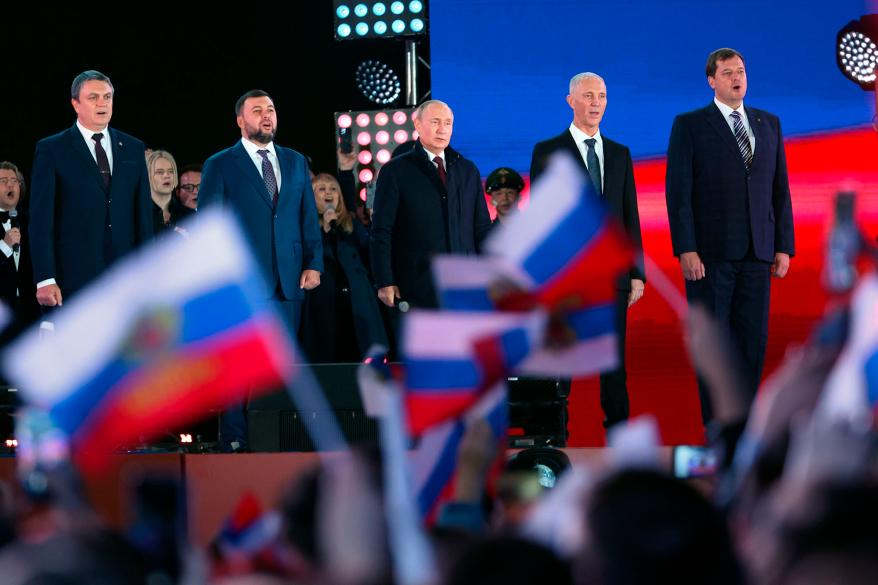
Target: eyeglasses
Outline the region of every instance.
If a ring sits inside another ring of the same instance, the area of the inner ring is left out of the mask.
[[[15,178],[0,178],[0,185],[12,185],[10,186],[20,185],[20,183],[19,179]]]
[[[187,192],[194,192],[200,189],[200,184],[182,184],[184,185],[180,185],[180,189]]]

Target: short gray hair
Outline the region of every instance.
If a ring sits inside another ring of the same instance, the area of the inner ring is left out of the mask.
[[[573,94],[575,89],[577,85],[586,79],[595,78],[599,80],[606,86],[606,82],[602,77],[595,73],[591,72],[584,72],[576,75],[570,79],[569,86],[569,94]]]
[[[73,81],[71,87],[71,98],[78,101],[82,86],[85,82],[94,80],[106,82],[110,87],[112,92],[114,92],[114,87],[109,77],[99,71],[93,70],[87,70],[76,76]]]
[[[435,100],[429,100],[419,105],[413,114],[413,119],[420,119],[427,108],[433,105],[438,105],[447,108],[451,111],[453,117],[453,111],[448,104],[442,101],[433,99]]]

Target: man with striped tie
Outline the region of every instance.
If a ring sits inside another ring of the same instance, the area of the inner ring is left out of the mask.
[[[667,207],[674,254],[679,258],[689,302],[704,304],[725,328],[740,360],[741,380],[752,397],[756,393],[761,377],[766,343],[769,307],[770,276],[782,278],[786,275],[794,248],[793,217],[781,127],[777,116],[742,104],[748,87],[743,55],[733,49],[723,48],[709,54],[706,70],[708,83],[715,93],[714,99],[707,107],[677,116],[672,127],[668,150],[666,185]],[[701,387],[702,414],[706,423],[712,418],[709,400]]]

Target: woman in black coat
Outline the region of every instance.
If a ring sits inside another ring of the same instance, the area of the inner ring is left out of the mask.
[[[338,181],[330,174],[319,174],[311,180],[322,230],[324,259],[324,270],[319,287],[306,292],[300,336],[306,357],[313,363],[350,362],[360,361],[372,344],[380,344],[387,347],[387,337],[379,310],[377,296],[361,258],[361,250],[368,245],[368,235],[362,225],[353,219],[344,202]]]

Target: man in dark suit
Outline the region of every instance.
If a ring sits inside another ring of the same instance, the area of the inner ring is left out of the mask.
[[[752,399],[760,383],[768,328],[770,275],[781,278],[786,275],[794,248],[793,218],[782,133],[778,118],[770,113],[742,105],[748,84],[743,57],[735,49],[715,50],[708,58],[706,70],[708,83],[715,93],[714,100],[707,107],[677,116],[672,128],[668,150],[666,185],[666,198],[674,255],[678,257],[685,281],[687,297],[690,303],[703,303],[726,329],[741,361],[743,382]],[[707,394],[701,388],[702,414],[706,422],[712,418]]]
[[[69,297],[102,273],[110,264],[151,237],[153,233],[149,182],[145,163],[144,144],[138,139],[108,127],[113,111],[114,88],[107,75],[91,70],[80,74],[72,81],[71,102],[78,119],[72,128],[42,140],[37,145],[33,164],[30,215],[30,233],[33,257],[34,278],[37,282],[36,297],[40,304],[49,307],[60,305],[64,296]]]
[[[250,90],[240,97],[235,106],[236,118],[242,139],[233,146],[210,157],[203,167],[198,203],[200,209],[213,205],[223,205],[231,210],[238,219],[249,242],[256,261],[266,279],[273,304],[286,321],[291,335],[295,336],[299,325],[304,292],[318,286],[323,265],[323,254],[318,216],[305,157],[294,150],[278,146],[273,142],[277,129],[277,113],[271,97],[263,90]],[[246,448],[246,425],[243,408],[231,408],[226,411],[221,428],[223,448],[235,451]]]
[[[28,325],[40,317],[40,309],[36,300],[28,234],[27,220],[22,199],[25,192],[24,177],[15,165],[4,160],[0,165],[0,300],[12,313],[13,320],[7,329],[0,328],[0,347],[5,341],[10,340]]]
[[[568,152],[579,164],[611,211],[622,223],[637,253],[638,260],[629,273],[620,278],[617,286],[616,311],[617,346],[619,355],[619,368],[600,375],[600,398],[605,417],[604,426],[609,427],[628,418],[629,410],[625,364],[625,343],[627,323],[627,310],[643,296],[645,284],[645,272],[643,268],[641,233],[631,155],[627,147],[602,135],[599,127],[607,105],[607,90],[604,80],[594,73],[586,72],[574,76],[570,81],[567,101],[573,112],[573,120],[569,128],[556,137],[539,143],[534,147],[530,172],[531,183],[535,182],[545,169],[551,154],[560,151]]]
[[[438,253],[477,254],[491,227],[491,223],[477,166],[449,147],[453,129],[453,113],[446,103],[436,100],[424,102],[416,111],[414,123],[420,137],[412,150],[392,159],[382,167],[378,177],[375,197],[370,252],[373,274],[380,301],[392,308],[399,301],[405,301],[414,307],[437,307],[437,300],[431,270],[431,258]]]

